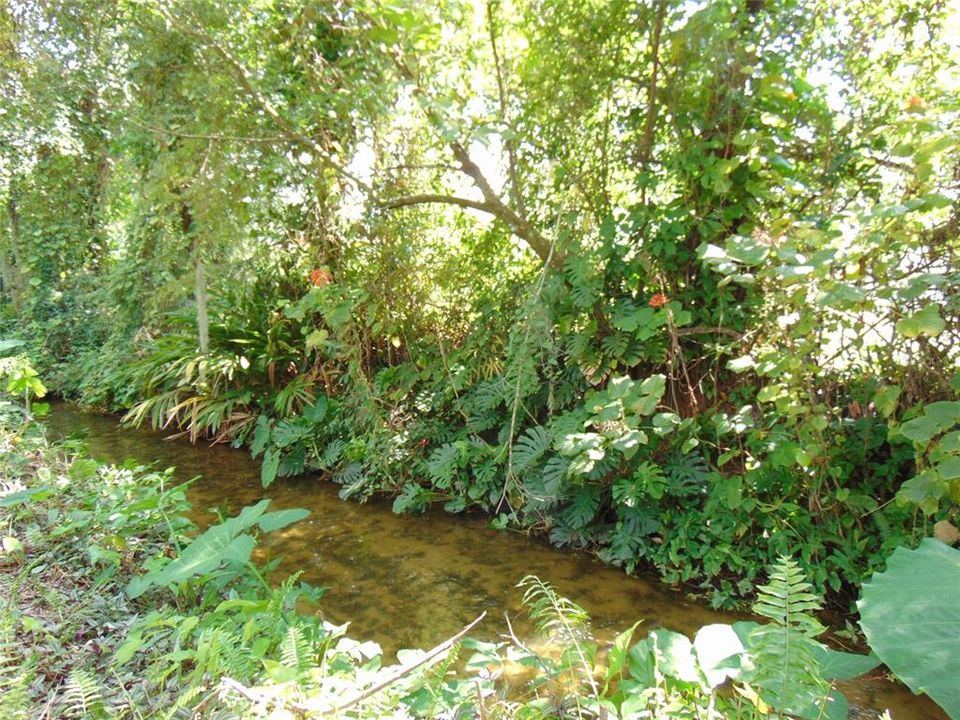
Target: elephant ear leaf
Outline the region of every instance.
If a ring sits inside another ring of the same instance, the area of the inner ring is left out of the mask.
[[[898,548],[892,555],[884,572],[876,574],[864,587],[858,606],[863,630],[874,652],[896,675],[916,693],[924,692],[936,702],[955,720],[960,719],[960,655],[957,651],[957,639],[960,633],[960,552],[932,538],[927,538],[915,549]]]

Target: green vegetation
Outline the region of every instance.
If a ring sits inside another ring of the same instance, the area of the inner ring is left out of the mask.
[[[401,650],[397,666],[387,666],[376,643],[352,641],[315,611],[322,592],[290,576],[274,588],[263,580],[271,568],[252,560],[257,533],[277,530],[308,515],[299,509],[268,512],[266,499],[198,533],[183,513],[188,509],[182,485],[171,485],[171,473],[101,465],[66,447],[48,446],[40,426],[22,421],[18,409],[8,402],[0,414],[0,443],[5,483],[0,499],[4,531],[0,578],[4,600],[0,612],[0,683],[3,717],[259,717],[282,711],[306,717],[334,712],[340,717],[591,717],[606,711],[609,717],[702,718],[761,718],[775,707],[805,718],[846,718],[847,704],[829,683],[873,669],[876,659],[830,650],[815,640],[823,629],[809,613],[818,607],[795,563],[783,558],[770,569],[770,585],[759,588],[754,610],[771,622],[706,626],[692,640],[663,628],[635,641],[636,625],[623,633],[604,652],[592,641],[587,613],[534,576],[523,579],[524,604],[534,621],[541,641],[535,650],[520,641],[492,643],[455,637],[430,651]],[[463,670],[455,662],[463,649],[474,650]]]
[[[960,553],[935,540],[926,539],[914,550],[898,549],[890,559],[887,570],[874,576],[864,587],[862,597],[858,604],[862,617],[862,626],[872,646],[887,665],[916,692],[925,692],[938,702],[953,717],[960,717],[960,689],[955,681],[959,667],[951,642],[960,626],[960,611],[950,599],[960,585]],[[917,598],[914,588],[924,589],[924,597]]]
[[[439,502],[450,512],[487,512],[497,526],[546,535],[556,545],[587,549],[629,572],[646,567],[723,607],[744,607],[779,557],[796,558],[783,582],[805,581],[836,610],[853,613],[860,588],[900,548],[960,540],[960,271],[960,50],[960,15],[952,2],[721,0],[324,1],[0,0],[0,373],[36,416],[46,386],[93,409],[124,412],[127,420],[247,448],[262,461],[263,485],[309,470],[340,485],[344,499],[390,494],[397,512],[415,512]],[[762,701],[797,709],[825,685],[816,676],[788,689],[761,675]],[[207,540],[233,553],[250,548],[250,526]],[[810,653],[816,627],[782,620]],[[173,568],[141,588],[146,595],[187,571]]]

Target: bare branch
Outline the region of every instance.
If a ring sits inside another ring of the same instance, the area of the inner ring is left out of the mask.
[[[274,143],[290,139],[288,135],[265,136],[240,136],[217,134],[204,134],[188,133],[152,125],[127,115],[126,119],[134,125],[140,128],[154,133],[158,135],[164,135],[177,138],[226,142],[263,143]]]
[[[526,241],[543,262],[555,269],[562,269],[562,261],[551,249],[550,243],[526,220],[517,215],[514,211],[500,201],[495,194],[492,198],[481,201],[439,194],[418,194],[391,199],[381,202],[379,206],[385,209],[394,209],[424,204],[449,204],[486,213],[504,222],[516,236]]]
[[[427,652],[415,663],[403,666],[385,679],[352,698],[329,710],[321,710],[315,707],[286,698],[272,695],[246,687],[234,679],[227,677],[221,679],[220,686],[226,690],[232,690],[251,702],[265,704],[274,704],[290,710],[303,717],[321,713],[325,716],[331,715],[336,716],[346,709],[371,697],[431,661],[451,648],[486,617],[486,610],[483,613],[457,633]]]
[[[486,617],[485,611],[456,634],[424,654],[422,658],[415,663],[405,666],[384,680],[358,695],[337,706],[332,712],[335,716],[344,710],[374,695],[435,658],[448,650]]]
[[[722,327],[693,326],[695,327],[679,328],[675,331],[677,336],[685,336],[703,334],[718,334],[727,335],[739,340],[745,338],[743,334],[730,328]]]
[[[514,234],[524,240],[544,263],[555,269],[561,269],[563,265],[563,254],[552,250],[552,245],[527,219],[505,203],[494,190],[478,166],[469,155],[461,141],[453,140],[448,143],[463,173],[469,176],[484,197],[484,203],[473,203],[468,206],[491,214],[505,222]],[[398,54],[394,53],[392,57],[400,75],[414,86],[414,94],[420,99],[423,94],[423,90],[414,73]],[[442,125],[441,118],[424,103],[420,104],[431,123],[438,127]],[[449,202],[466,207],[464,199],[442,200],[444,196],[434,195],[431,199],[423,202]],[[389,202],[383,207],[392,207]]]

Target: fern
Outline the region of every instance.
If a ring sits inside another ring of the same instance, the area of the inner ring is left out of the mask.
[[[558,594],[550,584],[530,574],[522,579],[517,587],[524,588],[523,604],[538,632],[561,646],[560,662],[555,668],[556,673],[570,673],[587,683],[595,699],[599,699],[599,690],[594,680],[592,671],[596,650],[595,645],[588,643],[591,633],[589,614],[576,603]]]
[[[766,702],[781,711],[797,714],[823,703],[829,692],[829,686],[820,673],[816,655],[819,645],[815,639],[826,629],[810,614],[821,607],[801,569],[791,557],[781,557],[770,569],[769,584],[758,587],[758,597],[752,607],[753,612],[772,621],[755,629],[750,635],[749,648],[754,667],[750,682],[760,689]]]
[[[587,308],[594,304],[599,296],[601,288],[601,279],[595,275],[595,265],[592,259],[584,255],[572,254],[566,260],[564,270],[570,285],[570,294],[575,304],[581,308]]]
[[[198,704],[197,699],[208,694],[210,690],[203,684],[190,685],[178,692],[176,699],[173,704],[167,711],[164,716],[165,720],[171,720],[177,717],[183,717],[183,710],[189,709],[188,717],[196,717],[196,714],[192,711]]]
[[[70,673],[66,683],[63,699],[64,708],[63,712],[67,717],[80,718],[86,719],[103,715],[102,696],[102,690],[96,678],[87,670],[78,668],[73,668]]]
[[[14,720],[28,717],[30,685],[36,673],[36,658],[32,656],[24,662],[18,649],[15,630],[17,621],[12,613],[4,612],[0,619],[0,697],[4,716]]]
[[[284,667],[294,670],[299,674],[312,667],[312,654],[310,644],[305,635],[302,626],[289,626],[280,646],[280,652],[281,662]]]

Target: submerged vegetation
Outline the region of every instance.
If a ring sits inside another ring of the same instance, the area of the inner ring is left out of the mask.
[[[337,483],[348,500],[389,494],[397,512],[417,512],[436,502],[452,513],[483,512],[499,527],[546,535],[556,545],[587,550],[630,573],[644,567],[724,608],[746,607],[773,565],[787,588],[805,582],[836,611],[854,613],[862,585],[894,559],[960,540],[960,272],[960,47],[960,15],[954,2],[794,0],[453,0],[449,2],[164,0],[0,0],[0,371],[29,416],[47,387],[92,409],[124,413],[127,420],[247,449],[262,462],[263,486],[305,471]],[[244,605],[228,606],[180,634],[163,616],[141,634],[174,659],[161,676],[202,675],[220,640],[239,632]],[[133,550],[113,546],[128,530],[98,525],[97,507],[130,482],[151,489],[157,480],[116,480],[106,498],[78,497],[105,566],[130,570],[154,544],[186,542],[178,527],[140,526],[156,509],[132,516],[129,533],[148,533]],[[830,685],[820,676],[781,688],[767,666],[746,680],[763,703],[794,711]],[[286,586],[269,604],[272,622],[327,653],[328,632],[287,612],[297,590]],[[173,564],[136,582],[117,612],[188,578]],[[184,589],[201,608],[232,582],[256,586],[244,572]],[[571,679],[595,704],[618,690],[583,674],[581,651]],[[227,520],[216,543],[248,556],[255,536]],[[245,665],[254,683],[277,649],[273,635]],[[786,626],[812,654],[816,627],[787,619]],[[182,644],[203,636],[208,654],[185,665]],[[757,653],[778,652],[774,636],[760,632]],[[354,654],[348,664],[359,678],[369,660]],[[712,713],[719,701],[711,689],[700,697]],[[421,698],[449,697],[428,682]],[[48,552],[79,552],[51,538]],[[75,486],[99,493],[88,477]]]

